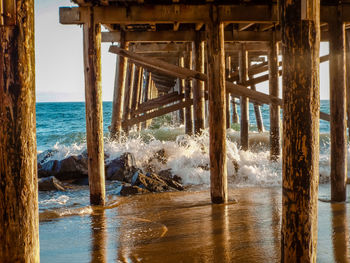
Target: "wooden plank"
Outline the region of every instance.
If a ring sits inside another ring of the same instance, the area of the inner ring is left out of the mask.
[[[88,171],[90,194],[90,201],[91,205],[105,205],[105,177],[104,154],[103,127],[102,93],[101,72],[101,35],[100,37],[101,29],[100,24],[95,24],[94,19],[94,14],[90,13],[91,20],[87,23],[83,25],[84,53],[85,96],[86,118],[86,132],[87,140],[88,162]]]
[[[230,119],[230,93],[226,93],[226,127],[228,130],[231,126]],[[225,68],[226,66],[226,78],[229,78],[231,74],[231,57],[228,55],[226,55]]]
[[[126,123],[125,125],[131,126],[132,125],[151,119],[164,115],[183,108],[193,103],[193,102],[192,98],[191,100],[184,101],[168,106],[165,107],[153,112],[147,113],[138,117],[133,118],[125,121]]]
[[[8,22],[0,26],[0,159],[0,262],[40,262],[39,247],[39,224],[37,170],[36,124],[35,103],[35,70],[34,29],[34,0],[23,0],[18,2],[17,14],[12,17],[14,24],[8,27]],[[16,4],[16,1],[3,1],[3,4]]]
[[[282,218],[281,241],[281,262],[316,262],[317,246],[317,216],[319,165],[319,48],[320,33],[319,28],[319,9],[320,1],[312,0],[307,0],[307,18],[301,17],[300,1],[293,0],[289,1],[280,1],[283,56],[283,61],[287,67],[283,67],[283,142],[282,167]]]
[[[225,98],[226,94],[225,81],[224,28],[224,24],[219,21],[220,13],[217,6],[211,4],[210,9],[210,21],[206,24],[207,42],[207,63],[209,104],[209,145],[210,167],[211,199],[213,203],[225,203],[227,200],[227,174],[226,139],[226,123]]]
[[[347,162],[347,158],[346,113],[346,72],[345,67],[346,63],[345,58],[345,26],[339,19],[342,13],[340,7],[339,10],[333,21],[329,25],[332,30],[330,32],[330,40],[329,44],[330,56],[329,66],[330,74],[330,107],[331,119],[330,123],[331,155],[331,200],[337,202],[344,202],[346,198]]]

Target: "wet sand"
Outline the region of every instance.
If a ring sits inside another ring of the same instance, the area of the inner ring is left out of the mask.
[[[215,205],[211,204],[208,190],[142,195],[130,197],[117,197],[110,201],[108,209],[93,209],[92,213],[49,219],[44,214],[40,223],[41,262],[150,262],[154,263],[167,262],[278,262],[280,255],[280,236],[281,192],[280,187],[269,187],[263,188],[247,187],[229,190],[230,203],[223,205]],[[350,218],[349,214],[350,204],[335,204],[319,201],[319,212],[318,249],[317,262],[350,262],[349,227]],[[329,198],[329,185],[321,185],[319,197],[325,199]]]

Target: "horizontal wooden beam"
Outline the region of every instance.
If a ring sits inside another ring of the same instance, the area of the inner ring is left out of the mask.
[[[133,111],[132,112],[131,116],[136,115],[142,114],[147,112],[148,111],[153,110],[160,107],[170,103],[173,103],[178,101],[184,99],[184,95],[177,92],[173,92],[168,94],[167,94],[157,98],[150,100],[139,105],[137,110]]]
[[[159,23],[196,23],[194,24],[206,23],[210,17],[210,5],[199,5],[171,4],[173,5],[131,5],[127,7],[119,6],[97,6],[93,7],[95,15],[95,22],[103,24],[136,24]],[[218,5],[218,16],[220,20],[225,23],[279,23],[278,7],[276,3],[272,5]],[[60,24],[82,24],[88,21],[88,7],[61,7],[59,11]],[[323,5],[320,11],[320,20],[323,22],[328,22],[337,15],[337,6]],[[350,22],[350,6],[345,3],[341,6],[342,10],[342,16],[340,19],[344,22]]]
[[[110,6],[106,7],[100,6],[93,7],[96,22],[103,24],[136,24],[159,23],[171,23],[175,22],[182,23],[206,23],[210,16],[210,5],[195,5],[173,4],[171,5],[131,5],[127,7],[118,6]],[[269,23],[278,21],[278,5],[219,5],[218,9],[220,21],[228,23],[242,22],[255,23]],[[88,18],[87,7],[60,7],[60,24],[81,24],[86,22]]]
[[[133,118],[129,120],[124,120],[123,125],[130,126],[151,119],[176,111],[185,107],[187,107],[193,104],[193,100],[191,99],[187,99],[187,100],[168,106],[162,108],[158,110],[148,113],[145,114],[138,117]]]
[[[171,52],[181,52],[188,51],[188,46],[183,44],[169,43],[150,43],[146,44],[136,43],[132,45],[130,45],[129,50],[136,53],[145,53],[162,52],[166,53]]]

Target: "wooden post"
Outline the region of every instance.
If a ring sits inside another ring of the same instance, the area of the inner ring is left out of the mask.
[[[138,109],[140,104],[142,103],[143,97],[143,79],[144,70],[141,66],[140,68],[139,75],[138,87],[137,92],[138,90],[138,99],[136,109]],[[137,131],[140,131],[141,129],[141,123],[140,121],[137,125]]]
[[[345,75],[345,24],[340,20],[341,16],[341,7],[339,7],[338,15],[334,17],[334,21],[329,22],[330,34],[329,48],[330,52],[329,68],[330,70],[330,104],[331,122],[330,120],[331,131],[330,135],[331,139],[331,200],[333,201],[342,202],[346,200],[347,161],[346,117],[346,98]]]
[[[280,154],[280,106],[276,104],[270,104],[270,159],[274,161],[277,160]],[[269,79],[269,94],[272,96],[279,97],[279,75],[278,52],[278,42],[275,41],[275,37],[274,36],[270,44],[270,48],[268,52],[268,57]]]
[[[199,134],[204,127],[205,109],[204,85],[204,82],[199,80],[193,80],[193,96],[194,104],[193,102],[194,116],[194,130],[195,134]],[[199,32],[196,32],[196,38],[193,44],[193,66],[194,70],[204,73],[204,41],[201,41]]]
[[[264,128],[262,116],[260,106],[258,104],[254,103],[253,105],[254,107],[254,111],[256,119],[257,127],[259,132],[264,132]],[[256,87],[255,84],[252,84],[251,87],[252,90],[256,91]],[[253,78],[253,76],[249,76],[249,79]]]
[[[102,98],[101,71],[101,25],[95,23],[93,9],[90,7],[90,18],[88,22],[83,25],[84,51],[84,59],[85,91],[86,119],[87,144],[88,158],[88,169],[90,193],[90,203],[93,205],[104,205],[105,201],[105,177],[103,137],[103,121]]]
[[[132,98],[131,111],[135,111],[137,109],[139,97],[139,83],[140,77],[141,67],[137,66],[135,66],[134,79],[132,93]],[[130,117],[131,119],[135,117],[134,114],[131,116]]]
[[[227,201],[227,170],[226,147],[226,104],[225,69],[224,38],[224,27],[223,23],[219,21],[218,6],[212,5],[210,9],[210,19],[206,26],[207,52],[208,91],[209,95],[209,121],[210,143],[210,163],[211,199],[213,203],[223,203]]]
[[[151,97],[151,91],[150,87],[151,83],[151,72],[150,72],[147,70],[145,70],[145,83],[144,94],[144,98],[143,102],[147,102]],[[147,129],[151,122],[151,120],[148,120],[143,123],[143,129]]]
[[[125,101],[126,104],[124,108],[125,109],[124,113],[124,117],[123,120],[129,120],[131,117],[131,108],[133,97],[133,87],[134,83],[135,65],[132,63],[128,63],[128,67],[127,75],[128,73],[127,90],[127,95],[124,97],[127,98]],[[124,125],[123,124],[123,129],[126,134],[127,135],[128,135],[130,126]]]
[[[185,108],[185,133],[189,135],[192,135],[193,133],[193,125],[192,110],[192,106],[188,106],[186,107]],[[187,99],[191,99],[192,93],[192,81],[189,79],[185,81],[185,100]],[[190,50],[187,55],[186,53],[185,60],[185,67],[189,69],[192,69],[192,51],[190,47]]]
[[[241,146],[242,150],[248,150],[249,148],[249,98],[247,97],[243,97],[243,95],[240,99],[241,118],[240,137]],[[248,53],[246,49],[244,44],[243,43],[240,51],[239,54],[239,75],[240,83],[243,84],[247,81],[248,77]]]
[[[346,39],[345,37],[346,45],[346,87],[346,95],[347,115],[348,123],[347,121],[348,133],[348,140],[350,140],[350,30],[346,30]]]
[[[179,92],[180,94],[184,93],[185,85],[185,80],[178,78]],[[184,109],[181,109],[177,112],[179,112],[179,118],[180,124],[184,124],[185,118],[184,113]],[[179,58],[179,65],[180,67],[184,67],[184,57],[182,56],[180,57]]]
[[[231,96],[232,112],[232,123],[238,123],[240,122],[238,113],[237,108],[237,106],[235,102],[235,97],[233,96]],[[231,72],[234,68],[236,72],[238,69],[236,65],[233,66],[232,61],[231,59]]]
[[[230,118],[230,93],[227,93],[226,96],[226,127],[227,129],[231,127]],[[226,63],[225,61],[226,69],[226,78],[228,78],[230,77],[231,69],[231,57],[227,55],[226,58]]]
[[[3,1],[4,14],[3,19],[4,24],[0,26],[0,241],[0,262],[39,262],[39,226],[38,203],[37,172],[36,127],[35,102],[35,68],[34,37],[34,0],[22,0],[20,1]]]
[[[306,1],[306,8],[301,12],[300,0],[281,0],[280,4],[283,64],[288,66],[283,66],[283,137],[282,186],[282,219],[281,242],[281,262],[316,262],[317,240],[317,213],[319,166],[319,64],[319,50],[320,32],[319,27],[320,1],[312,0]]]
[[[122,129],[123,106],[126,80],[127,60],[128,59],[120,56],[119,61],[119,65],[117,68],[114,90],[113,100],[112,119],[111,126],[110,130],[111,138],[115,139],[119,139]],[[121,31],[120,47],[124,49],[128,49],[129,43],[125,41],[125,32]]]

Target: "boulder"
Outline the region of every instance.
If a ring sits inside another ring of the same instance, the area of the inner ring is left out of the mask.
[[[106,179],[109,180],[115,180],[122,181],[130,183],[133,175],[137,170],[139,170],[136,166],[135,158],[133,154],[127,152],[123,154],[120,157],[113,160],[106,166]]]
[[[37,155],[37,159],[38,165],[41,165],[47,162],[49,158],[50,158],[59,151],[54,149],[50,149],[45,151],[44,151],[41,153]]]
[[[163,180],[171,187],[176,189],[180,191],[184,190],[184,188],[181,183],[182,183],[182,181],[181,177],[172,174],[171,169],[166,169],[168,170],[163,170],[158,173],[158,176]]]
[[[44,163],[38,166],[38,174],[39,178],[43,177],[54,176],[58,179],[63,181],[68,180],[74,180],[83,178],[87,177],[88,173],[88,169],[87,158],[82,155],[77,156],[70,156],[67,158],[60,161],[56,160],[51,160]]]
[[[40,178],[38,181],[38,185],[39,191],[48,191],[57,190],[64,191],[65,189],[65,188],[60,181],[53,176],[49,176],[51,177]]]
[[[139,172],[136,172],[133,177],[130,183],[134,186],[138,186],[146,189],[150,191],[151,192],[162,192],[170,190],[180,190],[178,191],[184,190],[183,186],[179,183],[176,181],[169,178],[162,177],[156,174],[152,173],[147,173],[146,175]]]
[[[126,185],[122,185],[118,187],[117,192],[119,195],[124,196],[139,194],[149,193],[149,191],[140,187],[136,186]]]

